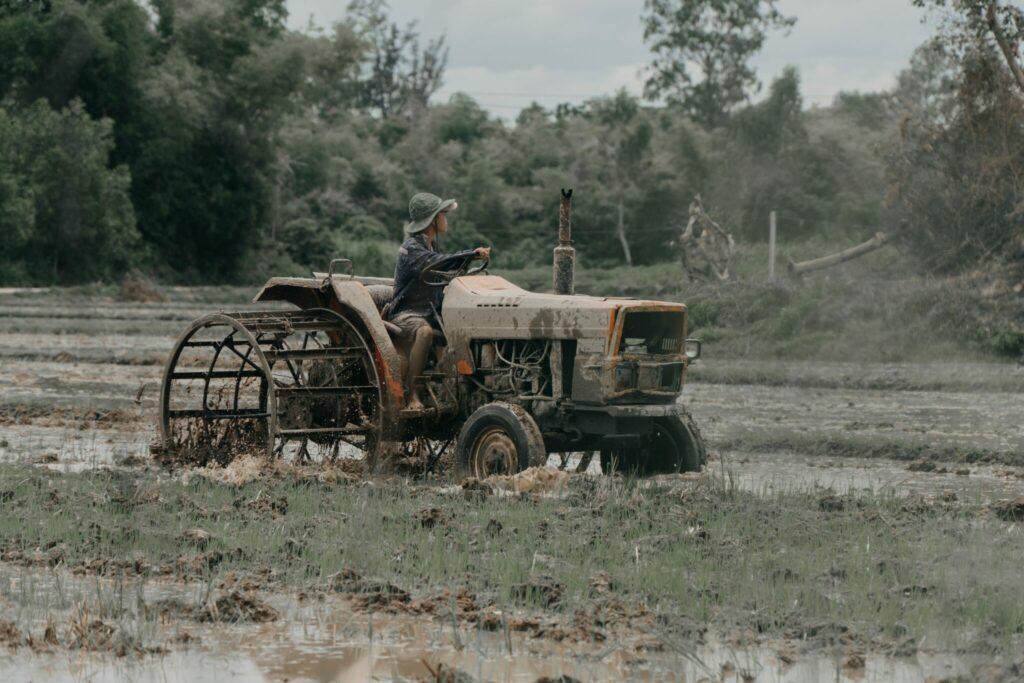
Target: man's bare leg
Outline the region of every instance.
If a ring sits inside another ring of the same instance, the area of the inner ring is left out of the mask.
[[[423,371],[426,366],[428,355],[430,351],[433,339],[433,330],[428,324],[417,328],[409,354],[408,371],[406,377],[406,384],[409,397],[406,406],[408,410],[422,410],[424,407],[418,395],[415,380]]]

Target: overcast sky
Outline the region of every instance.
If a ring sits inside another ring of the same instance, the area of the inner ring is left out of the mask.
[[[643,0],[389,0],[393,15],[399,22],[417,21],[424,37],[446,34],[450,52],[444,87],[436,99],[445,99],[457,90],[468,93],[494,114],[510,119],[533,99],[548,106],[611,93],[622,86],[639,95],[643,80],[640,70],[649,62],[650,54],[643,41],[640,20]],[[921,24],[925,14],[906,0],[779,0],[781,11],[798,19],[790,33],[774,33],[753,63],[765,85],[787,65],[797,66],[803,79],[803,93],[806,104],[827,104],[839,90],[875,90],[891,87],[898,71],[905,66],[912,51],[930,35],[931,24]],[[325,27],[342,18],[347,0],[288,0],[291,26],[302,29],[312,20]]]

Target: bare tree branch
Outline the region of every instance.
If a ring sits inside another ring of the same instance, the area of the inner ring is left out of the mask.
[[[995,12],[996,3],[987,4],[986,17],[989,28],[993,35],[1023,96],[1024,94],[1024,70],[1018,62],[1015,50],[1009,43],[1006,36],[1003,31]]]

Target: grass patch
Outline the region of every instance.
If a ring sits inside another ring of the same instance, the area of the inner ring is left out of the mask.
[[[1024,595],[1019,590],[1019,558],[1024,551],[1024,536],[977,508],[867,494],[854,497],[823,496],[820,492],[789,492],[758,496],[712,480],[647,486],[607,479],[574,478],[568,498],[470,498],[407,485],[338,484],[266,478],[236,488],[194,477],[190,482],[151,474],[100,472],[58,475],[25,466],[0,467],[1,533],[5,558],[42,556],[75,567],[104,557],[158,566],[201,555],[208,574],[269,569],[287,586],[322,586],[345,566],[414,592],[463,588],[511,609],[523,599],[519,587],[543,575],[561,586],[557,602],[539,601],[534,608],[569,615],[592,604],[590,578],[605,571],[617,597],[646,606],[658,615],[654,628],[666,639],[702,632],[708,626],[727,632],[752,632],[767,637],[838,637],[844,633],[896,642],[928,636],[931,645],[1008,651],[1024,628]],[[437,508],[436,523],[424,524],[424,511]],[[208,533],[197,548],[197,527]]]

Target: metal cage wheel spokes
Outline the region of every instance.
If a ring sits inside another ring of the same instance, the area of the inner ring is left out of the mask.
[[[382,425],[382,392],[377,368],[367,342],[353,322],[332,310],[317,309],[300,311],[254,311],[206,316],[193,323],[178,341],[165,369],[161,398],[161,434],[166,448],[185,461],[204,463],[212,459],[226,463],[242,452],[257,452],[302,462],[329,461],[370,448]]]

